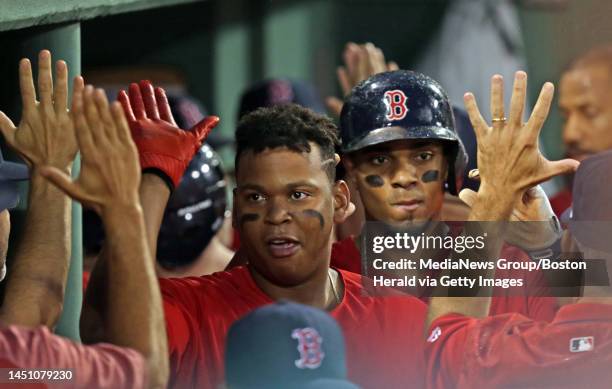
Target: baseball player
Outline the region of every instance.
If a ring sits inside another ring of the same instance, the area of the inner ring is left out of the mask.
[[[574,198],[571,218],[568,222],[569,231],[584,256],[587,267],[583,296],[576,298],[564,298],[561,307],[551,323],[538,322],[519,314],[508,314],[480,319],[456,313],[434,314],[427,346],[429,388],[515,387],[544,388],[609,388],[612,377],[610,366],[612,362],[612,304],[609,267],[612,262],[612,247],[610,240],[612,213],[608,183],[612,178],[612,152],[608,151],[583,160],[575,175],[573,190]],[[597,286],[591,282],[593,273],[604,274],[606,282]],[[591,267],[590,259],[605,260],[606,268]]]
[[[345,340],[340,328],[333,318],[323,311],[312,307],[286,301],[280,301],[254,310],[233,324],[228,332],[226,348],[225,367],[226,384],[229,389],[267,388],[276,389],[358,389],[358,387],[346,380],[346,363]]]
[[[168,201],[159,234],[157,248],[158,275],[164,277],[178,277],[210,274],[224,269],[234,254],[222,244],[216,235],[224,223],[227,204],[226,183],[220,158],[208,144],[204,144],[193,157],[178,186]]]
[[[456,196],[467,160],[463,145],[456,132],[451,106],[441,86],[431,78],[416,72],[400,70],[377,74],[356,86],[346,99],[341,116],[341,130],[343,162],[347,172],[347,177],[357,189],[365,210],[366,220],[396,227],[407,227],[416,223],[440,221],[446,191]],[[547,297],[542,273],[527,271],[498,271],[496,277],[521,279],[533,288],[526,295],[500,288],[496,289],[490,313],[519,312],[528,316],[544,320],[553,319],[557,301],[552,297]],[[334,244],[332,252],[332,266],[361,273],[362,255],[361,250],[365,250],[365,235],[361,234],[358,238],[348,237]],[[505,245],[499,257],[529,261],[529,257],[516,247]],[[432,290],[424,289],[419,297],[427,301]],[[459,234],[458,229],[451,226],[449,234]]]
[[[347,344],[348,379],[365,388],[403,388],[408,381],[415,388],[424,386],[423,342],[422,337],[426,306],[412,296],[372,297],[365,292],[359,275],[329,269],[333,223],[343,221],[349,205],[349,195],[345,183],[333,180],[338,158],[333,151],[337,140],[336,127],[330,120],[298,106],[288,105],[257,110],[245,116],[237,130],[236,183],[233,221],[240,234],[249,265],[202,277],[160,279],[164,302],[171,366],[171,387],[181,388],[188,387],[215,388],[224,380],[224,345],[228,330],[232,323],[254,309],[282,298],[328,310],[343,329]],[[94,297],[106,294],[105,258],[100,258],[91,276],[82,319],[82,337],[88,341],[94,339],[98,330],[97,316],[111,303]],[[160,184],[141,194],[149,231],[159,228],[169,190],[162,179]],[[147,85],[143,85],[147,99],[138,101],[142,88],[133,87],[128,108],[162,103]],[[157,164],[159,171],[169,175],[180,170],[171,158]],[[148,154],[152,161],[156,152],[166,155],[174,143],[160,143]],[[145,117],[154,109],[150,107],[135,115]],[[131,129],[138,131],[138,120]]]

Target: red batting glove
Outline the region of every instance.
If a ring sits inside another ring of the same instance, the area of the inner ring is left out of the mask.
[[[172,190],[177,186],[193,156],[198,150],[212,129],[218,124],[219,120],[218,116],[208,116],[187,131],[178,128],[173,118],[165,91],[158,87],[154,89],[150,81],[144,79],[140,84],[132,83],[129,87],[129,95],[123,90],[119,91],[118,100],[124,109],[133,138],[139,152],[140,163],[143,170],[152,169],[162,172],[168,178],[167,182]]]

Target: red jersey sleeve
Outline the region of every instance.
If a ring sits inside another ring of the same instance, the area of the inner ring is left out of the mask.
[[[468,334],[472,326],[478,323],[476,319],[456,314],[449,314],[436,319],[431,326],[431,330],[427,339],[425,349],[425,354],[428,388],[433,389],[456,388],[463,370],[464,353],[469,352],[469,348],[466,343]]]
[[[172,361],[180,360],[183,355],[192,347],[199,343],[195,340],[198,338],[200,317],[205,309],[202,299],[199,298],[197,292],[199,284],[197,278],[193,277],[188,277],[184,278],[171,278],[159,279],[160,287],[162,294],[166,325],[168,336],[168,347],[171,359]]]
[[[361,255],[354,237],[350,236],[342,240],[333,243],[332,247],[330,267],[348,271],[355,273],[361,274]]]
[[[68,382],[70,387],[81,388],[146,388],[148,383],[148,374],[145,360],[139,353],[133,350],[108,344],[101,344],[85,346],[50,333],[48,329],[44,327],[33,329],[14,326],[10,326],[0,330],[0,367],[14,367],[34,369],[72,369],[72,379]]]
[[[447,315],[436,320],[431,326],[432,330],[426,346],[426,353],[429,383],[430,388],[520,387],[555,388],[574,388],[578,387],[609,388],[612,375],[612,305],[576,304],[561,308],[551,323],[537,322],[518,314],[509,314],[481,319],[468,318],[460,315]]]
[[[531,271],[527,270],[499,270],[495,273],[497,278],[507,278],[522,279],[525,285],[520,288],[511,288],[509,292],[500,288],[495,289],[493,298],[489,314],[491,316],[508,313],[519,313],[532,319],[538,321],[552,321],[558,308],[557,299],[552,296],[542,271],[538,270]],[[499,258],[505,258],[512,261],[528,262],[532,261],[528,254],[516,246],[504,245]]]

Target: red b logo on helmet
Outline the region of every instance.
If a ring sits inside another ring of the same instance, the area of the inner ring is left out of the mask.
[[[298,340],[298,346],[297,348],[300,354],[300,359],[294,361],[297,368],[304,369],[306,368],[311,369],[317,369],[321,364],[325,355],[321,347],[322,339],[318,332],[313,328],[307,327],[305,328],[298,328],[293,330],[291,337]]]
[[[392,90],[384,92],[385,103],[387,107],[387,111],[386,118],[389,120],[399,120],[404,119],[406,115],[408,110],[406,104],[407,98],[403,91],[399,90]]]

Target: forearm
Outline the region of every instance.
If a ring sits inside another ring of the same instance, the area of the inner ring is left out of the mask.
[[[106,338],[108,329],[103,319],[108,311],[109,301],[109,284],[111,280],[109,265],[111,252],[108,245],[108,234],[103,248],[90,275],[88,287],[85,295],[80,327],[82,339],[87,343],[99,342],[102,338]],[[152,264],[155,263],[156,244],[164,212],[170,193],[168,187],[162,179],[152,174],[143,174],[139,188],[141,204],[145,224],[146,238]],[[125,230],[124,224],[119,230]]]
[[[70,208],[71,200],[59,190],[38,174],[37,169],[32,169],[25,225],[8,281],[2,311],[2,319],[8,323],[29,326],[45,325],[51,327],[56,324],[62,309],[70,257],[71,227]]]
[[[478,194],[478,199],[474,204],[464,230],[464,236],[486,236],[484,248],[480,249],[467,250],[461,254],[461,258],[469,258],[473,261],[491,260],[499,256],[503,242],[503,234],[505,225],[510,216],[513,206],[513,196],[482,189]],[[478,297],[467,296],[453,297],[452,292],[445,297],[433,297],[430,302],[426,326],[426,331],[435,319],[449,313],[455,313],[475,317],[484,317],[488,315],[492,291],[492,287],[480,287],[477,291]],[[481,276],[485,278],[492,278],[495,274],[495,269],[483,269],[471,270],[471,269],[452,270],[449,274],[451,278],[468,277],[472,279],[477,279]]]
[[[159,386],[165,385],[168,373],[167,342],[161,296],[145,233],[145,224],[141,207],[136,206],[124,209],[115,209],[105,215],[103,220],[106,232],[108,256],[106,262],[108,274],[107,301],[111,302],[107,307],[105,314],[105,341],[137,350],[145,356],[149,362],[152,377]],[[127,222],[130,228],[123,228]]]
[[[142,175],[142,180],[139,189],[140,200],[144,216],[147,240],[150,250],[151,256],[154,261],[156,257],[157,241],[166,206],[170,195],[170,191],[167,185],[161,178],[154,174],[145,174]]]

